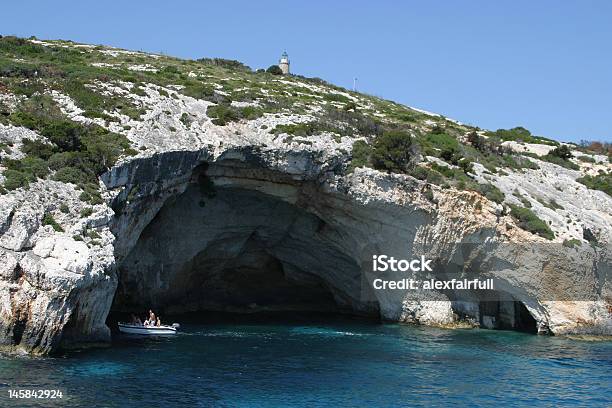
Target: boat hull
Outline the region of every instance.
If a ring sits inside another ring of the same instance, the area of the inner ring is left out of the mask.
[[[129,334],[155,336],[171,335],[175,335],[177,331],[176,328],[169,326],[150,326],[132,325],[119,323],[118,325],[120,333]]]

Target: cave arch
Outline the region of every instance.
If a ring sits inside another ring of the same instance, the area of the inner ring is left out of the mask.
[[[321,217],[306,209],[297,187],[289,180],[275,180],[272,186],[261,180],[273,178],[269,174],[258,179],[257,174],[251,171],[247,180],[236,175],[236,163],[231,165],[203,165],[195,169],[185,190],[181,193],[170,197],[143,230],[131,250],[118,266],[119,283],[112,308],[113,312],[133,312],[153,308],[166,314],[201,311],[219,311],[248,313],[262,311],[295,311],[345,313],[379,317],[378,305],[373,302],[364,306],[360,300],[360,265],[351,249],[358,247],[351,237]]]

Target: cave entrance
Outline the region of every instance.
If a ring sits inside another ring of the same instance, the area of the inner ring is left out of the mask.
[[[514,330],[528,333],[537,334],[538,330],[536,321],[527,309],[523,302],[511,299],[504,299],[502,300],[492,300],[480,301],[479,306],[480,326],[485,328],[507,330]]]
[[[199,176],[184,192],[170,198],[142,231],[135,245],[118,267],[119,281],[111,313],[143,313],[151,308],[162,315],[215,312],[248,313],[267,312],[301,312],[361,315],[379,318],[378,304],[360,304],[360,267],[350,252],[359,246],[352,238],[304,208],[295,198],[296,192],[291,185],[283,184],[272,194],[254,188],[223,183],[215,179],[214,194],[210,194],[210,180]]]

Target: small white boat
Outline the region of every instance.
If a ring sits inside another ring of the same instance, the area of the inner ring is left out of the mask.
[[[153,326],[137,325],[125,323],[118,323],[118,328],[121,333],[130,334],[157,336],[162,335],[175,335],[177,331],[179,325],[175,323],[171,326],[162,325],[160,326]]]

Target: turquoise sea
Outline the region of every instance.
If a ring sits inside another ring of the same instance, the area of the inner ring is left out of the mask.
[[[574,340],[503,331],[471,330],[446,330],[394,324],[377,324],[356,320],[330,319],[310,319],[301,321],[222,321],[203,323],[184,323],[177,337],[145,340],[116,337],[112,347],[71,353],[61,357],[41,358],[0,356],[0,406],[141,407],[300,407],[485,406],[612,407],[612,342]],[[59,389],[64,392],[62,401],[25,401],[8,400],[8,389]]]

